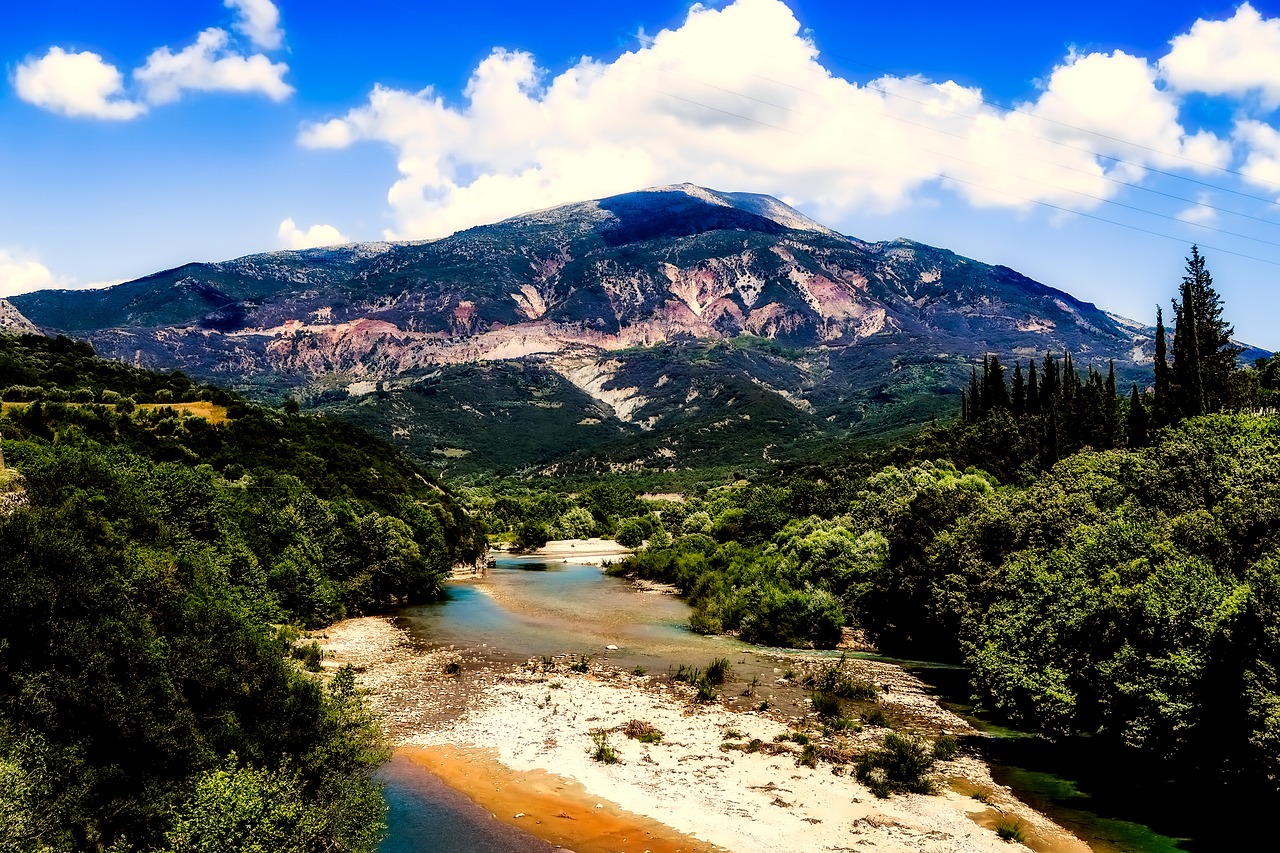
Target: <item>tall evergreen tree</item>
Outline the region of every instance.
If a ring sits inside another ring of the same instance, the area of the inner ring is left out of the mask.
[[[1197,301],[1194,293],[1195,281],[1189,276],[1184,278],[1179,290],[1181,300],[1174,300],[1173,305],[1175,312],[1175,332],[1171,373],[1171,382],[1173,394],[1173,413],[1176,418],[1195,417],[1205,412],[1205,402],[1200,355],[1196,330],[1196,313]]]
[[[1004,369],[996,356],[992,355],[984,361],[983,385],[982,392],[985,410],[989,411],[999,408],[1009,408],[1010,403],[1008,391],[1005,381]]]
[[[1188,259],[1183,281],[1190,285],[1183,299],[1191,302],[1205,411],[1219,411],[1231,404],[1231,378],[1237,367],[1237,361],[1242,349],[1230,342],[1235,328],[1223,319],[1223,302],[1213,286],[1213,279],[1197,246],[1193,245],[1191,255]]]
[[[1157,311],[1154,347],[1154,392],[1152,420],[1156,427],[1165,426],[1172,422],[1171,373],[1167,358],[1167,332],[1163,319],[1162,308],[1157,304]]]
[[[981,387],[978,376],[976,366],[972,368],[969,390],[969,406],[970,420],[975,421],[980,420],[985,411],[984,401],[982,400]],[[984,360],[984,370],[985,368],[985,358]]]
[[[1026,412],[1026,386],[1020,360],[1015,365],[1012,382],[1011,397],[1011,406],[1015,418],[1020,418]]]
[[[1131,393],[1127,426],[1128,445],[1135,448],[1147,446],[1150,424],[1150,420],[1144,403],[1135,382]]]
[[[1029,359],[1028,377],[1026,407],[1027,411],[1032,414],[1037,414],[1040,410],[1040,391],[1036,365],[1034,359]]]

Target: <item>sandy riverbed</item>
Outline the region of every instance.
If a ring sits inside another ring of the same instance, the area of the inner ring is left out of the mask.
[[[724,850],[769,853],[827,850],[892,851],[1006,851],[1026,848],[1000,840],[992,829],[999,820],[1018,820],[1033,850],[1087,852],[1086,846],[996,785],[982,761],[967,755],[938,766],[939,796],[901,795],[882,801],[853,779],[850,767],[821,761],[815,770],[797,764],[794,752],[723,750],[722,743],[746,744],[754,737],[776,749],[773,738],[795,724],[794,712],[733,710],[718,703],[696,705],[687,686],[595,667],[588,673],[571,672],[565,661],[516,667],[464,660],[462,677],[445,675],[445,665],[460,658],[456,651],[419,649],[390,619],[376,617],[339,623],[325,632],[326,666],[355,665],[390,738],[413,761],[429,769],[503,820],[577,852]],[[926,730],[973,734],[967,723],[936,704],[914,677],[887,663],[851,660],[857,676],[890,687],[879,701],[894,718]],[[642,744],[623,735],[620,727],[638,718],[664,732],[660,744]],[[622,761],[605,765],[591,758],[592,730],[604,729]],[[869,726],[842,743],[846,750],[876,744],[884,730]],[[805,659],[787,658],[787,665],[804,671]]]

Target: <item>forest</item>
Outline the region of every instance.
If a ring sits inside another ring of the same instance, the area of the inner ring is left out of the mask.
[[[0,489],[26,505],[0,516],[0,827],[0,851],[368,851],[380,841],[384,803],[371,775],[387,751],[348,669],[324,684],[306,670],[317,669],[314,653],[298,641],[299,629],[436,595],[452,564],[477,559],[484,535],[451,494],[386,445],[343,423],[261,408],[177,374],[153,374],[96,359],[86,344],[31,336],[0,338],[0,383],[6,402],[0,427],[8,469]]]

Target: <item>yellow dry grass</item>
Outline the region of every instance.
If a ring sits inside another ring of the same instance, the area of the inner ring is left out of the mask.
[[[195,402],[137,404],[137,410],[170,408],[189,415],[203,418],[213,425],[219,425],[230,421],[227,408],[207,401]],[[25,402],[10,402],[0,402],[0,410],[6,410],[16,408],[24,408],[32,404]],[[62,405],[74,406],[87,405],[76,403],[62,403]]]

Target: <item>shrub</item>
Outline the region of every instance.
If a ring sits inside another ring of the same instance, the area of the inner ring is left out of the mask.
[[[1022,828],[1021,822],[1018,820],[1003,819],[996,827],[996,832],[999,838],[1006,841],[1022,843],[1025,839],[1025,834]]]
[[[959,751],[959,744],[956,738],[950,735],[943,735],[934,742],[932,750],[934,758],[939,761],[949,761],[956,757]]]
[[[616,752],[608,743],[608,731],[604,729],[593,729],[591,733],[593,747],[589,754],[596,761],[607,764],[619,763],[619,758]]]
[[[628,737],[643,743],[660,743],[663,737],[663,733],[647,721],[637,720],[630,720],[623,728],[623,733]]]
[[[923,740],[899,733],[893,732],[885,735],[881,748],[867,753],[860,758],[857,769],[857,778],[869,787],[880,798],[892,793],[934,793],[936,786],[934,780],[928,776],[934,765],[932,750]]]
[[[881,708],[874,708],[869,711],[865,712],[861,715],[864,722],[869,725],[886,728],[892,727],[887,716]]]
[[[312,641],[310,644],[292,647],[291,656],[296,659],[301,661],[307,670],[313,672],[320,672],[323,655],[318,642]]]
[[[831,719],[840,717],[842,712],[840,701],[834,694],[822,691],[813,691],[810,698],[815,712],[821,717]]]
[[[580,673],[588,673],[590,657],[586,655],[580,655],[578,660],[569,664],[569,670]]]
[[[646,675],[647,669],[642,665],[637,665],[632,672],[633,675],[638,677]]]
[[[717,658],[710,663],[706,669],[705,674],[706,679],[713,685],[720,685],[724,684],[728,676],[732,674],[733,668],[730,662],[727,658]]]
[[[694,685],[696,692],[695,699],[699,702],[705,703],[713,701],[718,695],[713,684],[712,684],[705,674],[697,679]]]
[[[818,755],[816,746],[811,743],[807,743],[803,747],[796,760],[796,765],[812,768],[816,768]]]

